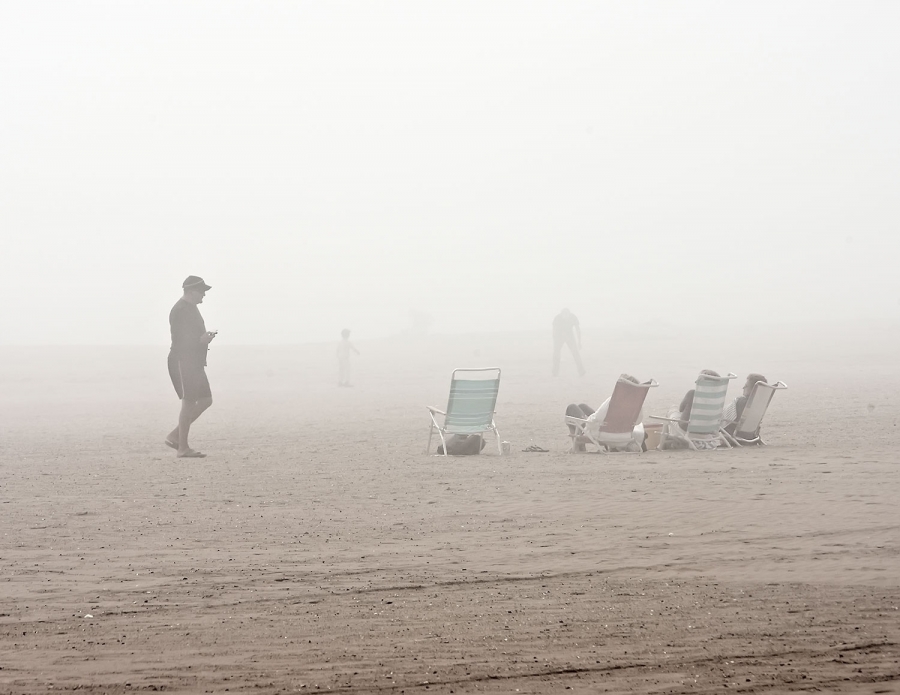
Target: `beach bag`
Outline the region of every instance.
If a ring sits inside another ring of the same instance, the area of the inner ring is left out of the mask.
[[[452,434],[446,438],[448,455],[472,455],[479,454],[486,444],[481,434],[471,435],[462,435]],[[444,454],[443,446],[439,445],[437,451],[438,454]]]

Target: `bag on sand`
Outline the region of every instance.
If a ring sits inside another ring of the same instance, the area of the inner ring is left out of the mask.
[[[473,435],[461,435],[453,434],[446,438],[448,455],[470,455],[479,454],[486,444],[481,434]],[[443,455],[443,446],[439,445],[437,449],[437,453]]]

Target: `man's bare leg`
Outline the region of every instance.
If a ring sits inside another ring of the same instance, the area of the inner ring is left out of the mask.
[[[189,401],[181,400],[181,407],[178,420],[179,424],[168,434],[165,441],[167,445],[174,449],[178,449],[179,443],[179,433],[181,420],[186,408],[192,408],[197,401]],[[193,418],[189,421],[192,423],[196,418]]]
[[[212,398],[206,398],[195,401],[188,402],[191,409],[190,420],[189,424],[192,424],[205,410],[211,406],[212,402]],[[168,434],[166,439],[170,445],[174,445],[173,448],[177,448],[179,441],[180,424]],[[182,400],[182,413],[185,409],[185,402]],[[181,416],[179,416],[179,422],[181,422]]]
[[[184,456],[193,451],[188,444],[188,438],[191,424],[198,419],[201,414],[212,405],[212,398],[208,397],[194,401],[190,401],[186,399],[182,399],[182,407],[179,416],[179,424],[167,437],[167,443],[171,446],[175,443],[178,452],[178,456]]]

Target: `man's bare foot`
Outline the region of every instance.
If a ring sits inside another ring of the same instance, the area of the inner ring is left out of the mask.
[[[206,454],[200,452],[192,449],[188,449],[184,451],[179,451],[177,454],[177,458],[202,458],[206,457]]]
[[[164,443],[165,443],[165,445],[173,449],[178,449],[178,444],[174,441],[170,440],[172,439],[167,438]]]

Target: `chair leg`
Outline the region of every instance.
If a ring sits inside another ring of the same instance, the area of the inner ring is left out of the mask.
[[[584,425],[575,425],[575,432],[570,435],[572,442],[571,453],[586,453],[587,451],[586,445],[589,443],[595,443]]]
[[[503,455],[501,439],[500,438],[499,432],[495,426],[493,430],[495,437],[499,455],[501,456]]]
[[[610,453],[610,449],[609,446],[603,443],[597,438],[588,433],[586,435],[592,445],[598,448],[598,453]]]
[[[434,431],[434,427],[433,424],[429,426],[429,435],[428,442],[426,446],[426,450],[425,452],[426,454],[430,453],[430,446],[431,444]]]

